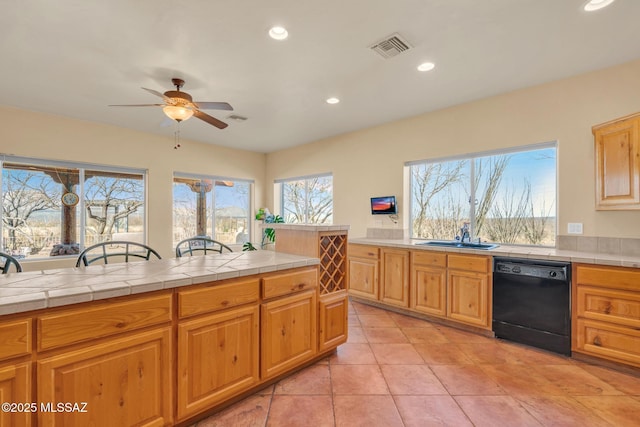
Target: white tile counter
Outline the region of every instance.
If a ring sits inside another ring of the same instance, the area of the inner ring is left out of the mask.
[[[199,256],[71,268],[48,270],[0,275],[0,315],[10,314],[128,295],[263,273],[320,264],[318,259],[269,251],[249,251]]]

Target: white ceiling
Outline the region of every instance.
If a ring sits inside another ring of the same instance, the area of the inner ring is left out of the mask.
[[[0,104],[109,124],[173,137],[173,127],[161,125],[164,116],[160,108],[115,108],[107,105],[153,103],[162,101],[140,88],[145,87],[163,92],[172,89],[170,79],[177,76],[187,80],[184,89],[197,101],[228,101],[235,109],[234,113],[248,117],[246,122],[227,121],[228,111],[206,111],[230,125],[222,131],[195,118],[181,124],[182,138],[261,152],[269,152],[457,104],[626,62],[640,57],[640,0],[618,0],[602,11],[587,13],[581,9],[586,0],[188,0],[20,0],[3,2],[0,14]],[[385,60],[368,47],[396,31],[413,45],[413,49]],[[267,29],[276,24],[286,26],[291,37],[281,43],[268,38]],[[426,60],[437,64],[432,72],[419,73],[415,67]],[[335,106],[324,103],[329,96],[337,96],[343,101]]]

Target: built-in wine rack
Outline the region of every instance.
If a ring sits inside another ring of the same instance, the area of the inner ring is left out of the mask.
[[[324,234],[320,235],[319,243],[320,273],[319,281],[320,287],[320,294],[327,294],[346,289],[347,249],[347,236],[344,232],[343,234]]]

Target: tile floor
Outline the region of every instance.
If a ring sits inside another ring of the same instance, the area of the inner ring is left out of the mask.
[[[227,426],[232,427],[259,426],[296,427],[347,426],[352,427],[423,426],[640,426],[640,377],[586,364],[565,357],[515,344],[473,334],[353,302],[349,312],[349,341],[338,348],[335,354],[249,397],[217,414],[197,423],[197,427]]]

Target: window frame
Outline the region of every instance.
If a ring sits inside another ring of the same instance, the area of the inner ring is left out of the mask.
[[[297,181],[305,181],[305,202],[304,221],[297,224],[316,225],[332,225],[333,223],[334,212],[333,207],[334,202],[333,191],[333,173],[329,172],[316,174],[287,178],[278,179],[274,180],[274,186],[276,186],[279,197],[279,207],[278,207],[280,214],[286,222],[285,211],[285,193],[283,188],[286,183]],[[331,180],[331,223],[313,223],[309,222],[309,181],[318,178],[325,178],[330,176]]]
[[[172,243],[174,245],[179,242],[173,242],[175,233],[175,201],[173,189],[176,178],[207,180],[218,181],[232,181],[235,183],[245,183],[249,185],[248,197],[247,220],[247,228],[246,232],[249,237],[249,241],[252,241],[253,223],[254,202],[255,180],[244,178],[236,178],[227,176],[202,174],[187,172],[182,172],[174,171],[172,179]],[[212,234],[211,238],[215,240],[215,226],[216,222],[215,205],[215,184],[213,185],[211,198],[212,202],[211,221],[211,226]],[[241,245],[238,243],[226,243],[228,246]]]
[[[76,239],[80,251],[86,248],[86,218],[85,171],[112,173],[120,173],[141,176],[143,192],[143,242],[148,243],[148,169],[133,168],[100,164],[57,160],[0,154],[0,172],[4,170],[5,163],[24,165],[25,169],[32,166],[61,168],[78,170],[79,181],[77,185],[77,194],[79,198],[76,213],[78,222],[77,227],[78,235]],[[67,255],[27,257],[19,261],[25,262],[60,259],[65,259],[77,257],[76,253]],[[0,248],[4,248],[4,222],[0,220]],[[3,194],[3,173],[0,174],[0,194]],[[63,231],[61,223],[61,236]]]
[[[408,203],[409,207],[408,212],[410,238],[414,240],[434,240],[428,238],[420,237],[416,237],[414,231],[413,202],[413,179],[411,171],[412,166],[435,164],[448,162],[461,161],[469,161],[469,216],[471,231],[471,235],[475,238],[476,218],[476,208],[475,203],[471,203],[470,201],[476,199],[475,177],[475,168],[476,160],[484,157],[508,155],[547,149],[551,148],[555,150],[555,168],[554,230],[556,230],[556,237],[554,237],[554,245],[518,244],[494,242],[500,244],[507,244],[515,246],[544,247],[557,247],[558,203],[559,173],[558,168],[558,151],[559,145],[557,140],[511,147],[500,149],[429,159],[416,160],[405,162],[405,169],[408,170]]]

